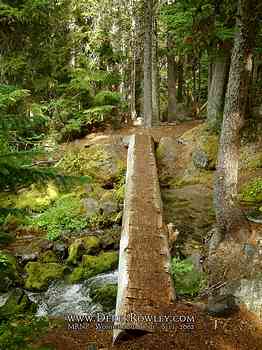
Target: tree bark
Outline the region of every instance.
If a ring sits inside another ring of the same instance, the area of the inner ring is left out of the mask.
[[[230,63],[230,52],[223,50],[216,49],[215,52],[212,56],[212,77],[208,93],[208,109],[207,118],[208,124],[211,129],[217,129],[221,124],[223,115],[225,96],[228,78],[228,75]]]
[[[152,124],[155,126],[159,125],[160,119],[160,109],[159,88],[159,76],[158,55],[158,47],[157,22],[155,17],[154,15],[152,19],[153,21],[153,33],[152,54],[152,107],[153,111]],[[155,12],[157,11],[155,8]]]
[[[177,98],[176,94],[177,90],[177,64],[175,59],[174,48],[174,42],[172,38],[171,34],[168,34],[167,39],[167,46],[168,52],[167,52],[168,74],[168,121],[174,121],[176,117]]]
[[[184,74],[184,69],[182,57],[180,56],[178,61],[177,70],[178,83],[177,92],[177,101],[178,103],[182,103],[183,101],[183,92]]]
[[[252,21],[253,17],[254,0],[239,0],[238,5],[238,14],[236,22],[236,31],[230,69],[222,129],[221,131],[220,144],[214,190],[214,202],[218,227],[218,231],[221,235],[221,239],[232,238],[239,242],[246,242],[251,233],[249,224],[241,210],[236,203],[238,176],[238,165],[240,141],[240,131],[244,124],[245,111],[247,100],[247,94],[250,81],[250,75],[252,71],[252,50],[254,42],[255,33],[255,29]]]
[[[152,28],[153,6],[153,0],[145,0],[144,5],[144,23],[145,27],[144,42],[144,125],[148,128],[152,127],[152,117],[153,113],[152,98]]]

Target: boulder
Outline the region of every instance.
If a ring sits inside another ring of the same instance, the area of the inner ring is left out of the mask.
[[[90,287],[90,296],[93,302],[102,305],[104,313],[105,312],[109,312],[115,309],[116,305],[117,291],[117,285],[115,284],[105,284],[107,285],[97,286],[94,285]]]
[[[113,270],[117,267],[118,263],[118,253],[114,251],[110,252],[103,252],[98,255],[99,256],[85,255],[82,258],[82,262],[80,266],[75,268],[71,275],[70,274],[69,280],[71,283],[75,283],[83,279],[87,279],[91,277],[95,276],[101,273]]]
[[[204,169],[208,169],[209,159],[207,153],[200,149],[198,149],[194,151],[192,155],[193,164],[194,164],[196,168]]]
[[[246,306],[249,311],[255,313],[262,321],[262,281],[259,275],[257,279],[243,279],[229,283],[228,285],[221,290],[221,293],[230,293],[242,303]]]
[[[100,248],[100,241],[98,237],[94,236],[88,236],[86,237],[78,238],[70,245],[69,250],[69,255],[67,261],[68,263],[75,264],[81,259],[82,255],[87,254],[97,254]]]
[[[96,199],[89,197],[91,198],[87,198],[83,199],[83,204],[86,212],[86,216],[89,217],[90,217],[99,213],[99,203]]]
[[[25,270],[27,274],[27,277],[25,281],[25,288],[31,290],[39,290],[39,291],[47,289],[50,282],[54,280],[62,278],[64,274],[65,267],[57,263],[46,263],[34,262],[30,262],[25,266]]]

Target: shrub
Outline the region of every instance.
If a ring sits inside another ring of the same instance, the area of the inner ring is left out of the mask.
[[[258,178],[256,179],[255,179],[243,186],[240,193],[240,198],[242,201],[251,202],[262,202],[262,178]]]
[[[87,227],[88,222],[87,221],[84,214],[84,210],[81,204],[80,199],[75,196],[71,194],[64,195],[55,202],[55,204],[33,220],[32,223],[47,231],[47,238],[51,240],[56,240],[63,232],[72,233],[72,232],[76,233],[80,232]]]
[[[32,350],[33,346],[30,345],[34,340],[39,339],[40,336],[45,334],[48,328],[49,323],[47,318],[42,318],[24,315],[19,318],[13,318],[0,324],[0,338],[1,350]]]
[[[186,259],[185,260],[181,260],[175,257],[172,261],[171,270],[175,284],[175,288],[177,295],[185,295],[194,296],[198,294],[202,290],[205,285],[206,281],[204,274],[196,270],[193,264],[190,260]]]

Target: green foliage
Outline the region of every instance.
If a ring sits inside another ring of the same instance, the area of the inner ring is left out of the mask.
[[[94,104],[97,106],[105,106],[109,105],[112,106],[116,106],[120,104],[121,100],[121,96],[120,94],[116,92],[106,91],[101,91],[95,96],[94,100]]]
[[[68,194],[62,196],[56,201],[54,205],[49,208],[43,213],[38,216],[32,220],[32,224],[37,226],[47,231],[47,238],[51,240],[55,240],[59,238],[63,233],[79,233],[88,226],[88,222],[84,214],[84,210],[82,206],[79,198],[72,194]]]
[[[257,178],[253,180],[243,186],[240,192],[240,200],[247,202],[253,202],[258,203],[262,202],[262,178]]]
[[[31,344],[41,336],[45,334],[49,326],[49,322],[47,318],[42,318],[24,315],[19,317],[13,318],[3,322],[0,325],[0,338],[1,350],[33,350],[34,347]]]
[[[206,283],[206,279],[203,273],[197,272],[193,264],[189,259],[181,260],[175,257],[172,260],[171,270],[175,285],[175,288],[177,295],[185,295],[194,296],[198,294],[202,290]]]

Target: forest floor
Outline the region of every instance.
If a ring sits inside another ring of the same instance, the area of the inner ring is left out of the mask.
[[[166,310],[162,310],[162,315],[183,315],[194,316],[194,321],[189,324],[181,322],[172,324],[172,330],[166,330],[161,327],[155,332],[134,337],[121,342],[113,346],[112,343],[112,330],[96,330],[96,324],[90,323],[86,329],[76,330],[69,329],[66,323],[61,327],[51,329],[48,334],[41,339],[37,345],[46,345],[50,344],[54,345],[57,350],[83,350],[94,349],[107,350],[111,349],[120,350],[124,349],[137,350],[152,350],[157,349],[166,350],[170,349],[189,350],[203,350],[207,349],[218,350],[262,350],[262,324],[255,315],[249,312],[243,307],[231,317],[223,318],[216,318],[209,316],[194,305],[186,303],[176,303]],[[165,125],[161,127],[148,130],[140,128],[129,127],[113,132],[109,130],[105,132],[92,134],[83,139],[74,141],[73,145],[83,147],[87,147],[95,143],[99,140],[99,143],[118,143],[119,139],[134,133],[149,132],[157,142],[163,137],[171,136],[177,139],[187,131],[200,124],[199,120],[171,126]],[[212,186],[209,187],[204,185],[199,187],[199,193],[204,190],[212,193]],[[178,161],[183,161],[183,145],[178,145],[181,149]]]

